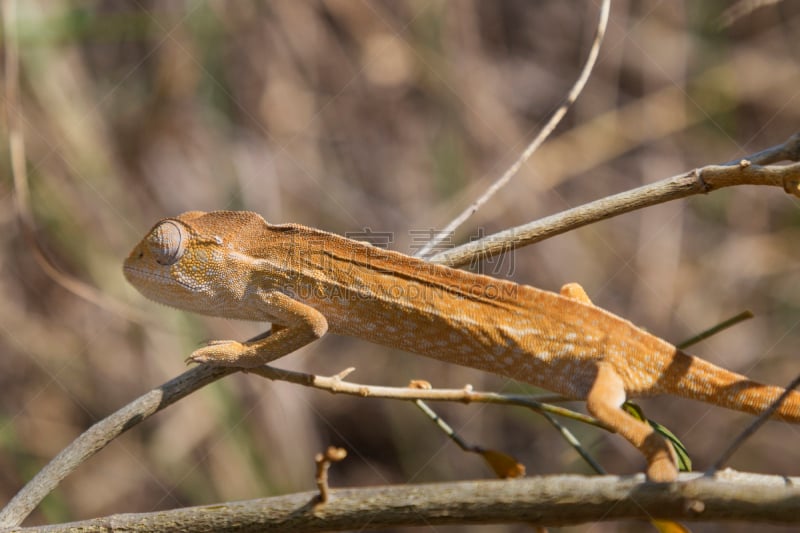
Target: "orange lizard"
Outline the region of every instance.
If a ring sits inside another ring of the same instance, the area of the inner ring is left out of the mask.
[[[160,303],[210,316],[272,322],[272,329],[251,342],[214,341],[190,354],[193,362],[249,368],[261,365],[285,355],[331,332],[355,337],[453,363],[485,370],[549,389],[571,399],[584,400],[590,413],[633,444],[647,458],[647,476],[653,481],[672,481],[678,477],[673,448],[650,427],[619,408],[627,398],[671,394],[751,413],[763,412],[784,390],[779,387],[763,385],[688,354],[611,313],[593,305],[578,284],[565,285],[560,294],[439,265],[296,224],[271,225],[256,213],[224,211],[206,213],[194,211],[158,222],[124,261],[124,275],[142,294]],[[792,392],[775,416],[800,424],[800,393]]]

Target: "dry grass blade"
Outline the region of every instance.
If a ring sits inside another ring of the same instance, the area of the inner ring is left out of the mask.
[[[128,320],[149,326],[157,326],[154,322],[140,311],[101,292],[94,287],[60,271],[49,259],[36,236],[36,226],[30,204],[30,194],[27,170],[25,144],[22,126],[23,112],[22,103],[19,98],[19,59],[16,0],[3,0],[3,26],[5,38],[5,92],[11,165],[14,188],[14,203],[22,234],[29,246],[34,258],[41,268],[54,282],[73,294],[97,306]]]
[[[595,65],[607,26],[610,7],[610,0],[603,0],[600,10],[596,33],[590,49],[589,54],[579,76],[573,85],[562,103],[553,114],[531,143],[526,147],[518,158],[477,200],[449,223],[443,230],[436,232],[435,236],[414,255],[424,258],[434,247],[451,234],[488,201],[514,177],[523,165],[543,143],[557,126],[584,88]]]

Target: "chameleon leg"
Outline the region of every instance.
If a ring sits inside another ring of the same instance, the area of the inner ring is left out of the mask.
[[[251,368],[262,365],[292,352],[324,335],[328,327],[327,321],[323,315],[314,309],[280,293],[269,293],[263,296],[264,306],[273,320],[278,320],[282,323],[273,322],[271,331],[243,343],[234,340],[212,341],[206,346],[195,351],[189,356],[188,361],[213,365]]]
[[[630,442],[645,455],[648,462],[647,477],[654,481],[674,481],[677,477],[676,461],[672,447],[647,424],[635,419],[619,408],[625,400],[624,383],[609,363],[599,363],[596,380],[587,398],[587,409],[592,414]],[[591,301],[581,286],[575,282],[561,286],[560,295],[591,305]]]
[[[677,479],[676,461],[673,450],[666,440],[656,434],[651,426],[632,417],[619,408],[625,400],[625,392],[622,380],[609,363],[601,362],[598,366],[597,377],[587,397],[586,404],[589,412],[635,446],[645,457],[648,463],[647,476],[650,480],[658,482],[669,482]]]
[[[581,285],[573,282],[563,285],[560,290],[560,295],[579,301],[583,303],[593,305],[590,299]]]

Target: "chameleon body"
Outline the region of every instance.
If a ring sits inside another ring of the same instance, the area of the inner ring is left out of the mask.
[[[159,221],[129,255],[124,264],[124,275],[144,296],[171,306],[211,316],[272,322],[272,330],[251,342],[214,341],[189,356],[194,362],[247,368],[261,365],[291,352],[331,331],[453,363],[482,369],[551,390],[569,398],[586,401],[588,411],[637,447],[647,458],[649,479],[669,482],[677,477],[673,449],[647,425],[619,409],[626,399],[667,393],[751,413],[763,412],[784,390],[779,387],[763,385],[685,353],[624,319],[591,304],[579,285],[567,285],[560,294],[435,264],[297,224],[271,225],[256,213],[224,211],[206,213],[195,211]],[[783,404],[775,415],[793,423],[800,422],[800,393],[794,393]]]

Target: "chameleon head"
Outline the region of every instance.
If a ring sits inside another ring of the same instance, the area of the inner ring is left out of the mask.
[[[150,299],[158,302],[196,312],[216,315],[228,300],[228,295],[214,281],[221,278],[225,280],[227,272],[236,267],[229,258],[224,245],[223,237],[214,235],[202,235],[191,221],[205,214],[197,212],[189,212],[174,218],[165,219],[156,224],[132,251],[124,262],[123,271],[126,278],[137,290]]]

